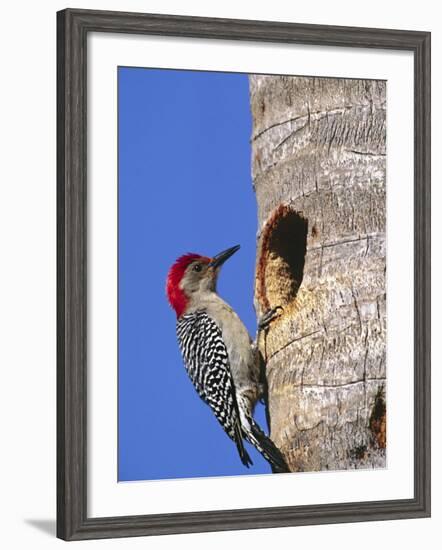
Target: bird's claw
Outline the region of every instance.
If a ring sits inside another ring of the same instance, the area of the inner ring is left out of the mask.
[[[279,310],[283,310],[282,306],[276,306],[265,313],[263,314],[258,323],[258,330],[262,330],[268,327],[269,325],[280,313],[278,313]]]

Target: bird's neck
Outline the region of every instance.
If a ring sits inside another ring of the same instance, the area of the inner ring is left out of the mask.
[[[214,291],[205,290],[194,294],[188,300],[187,306],[185,312],[186,313],[191,313],[198,310],[206,310],[214,306],[226,304],[226,302]]]

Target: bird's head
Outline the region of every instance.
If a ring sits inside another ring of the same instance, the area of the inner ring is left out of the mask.
[[[171,267],[168,273],[166,285],[166,291],[169,302],[179,318],[184,313],[190,301],[197,295],[215,291],[217,279],[221,265],[241,247],[237,245],[218,254],[212,258],[193,253],[189,253],[179,257]]]

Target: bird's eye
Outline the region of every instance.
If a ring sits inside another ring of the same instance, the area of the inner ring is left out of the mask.
[[[200,272],[202,268],[201,264],[198,264],[198,263],[193,266],[193,270],[197,272]]]

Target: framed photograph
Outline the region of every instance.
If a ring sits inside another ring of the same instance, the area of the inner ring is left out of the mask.
[[[430,33],[420,32],[66,9],[57,15],[58,229],[57,536],[72,540],[424,517],[430,516]]]

